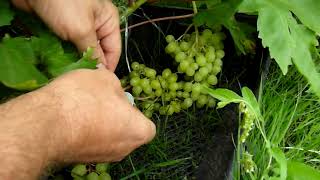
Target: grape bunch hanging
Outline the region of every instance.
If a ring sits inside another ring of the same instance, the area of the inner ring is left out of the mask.
[[[161,74],[158,74],[156,70],[146,66],[137,62],[133,62],[131,65],[132,71],[129,75],[120,80],[123,87],[130,88],[138,106],[147,117],[152,117],[153,113],[157,112],[161,115],[171,115],[190,108],[194,103],[197,108],[210,107],[214,107],[216,103],[215,99],[201,92],[201,85],[204,84],[210,87],[218,84],[217,74],[222,70],[222,59],[225,54],[223,50],[223,40],[225,39],[225,35],[221,32],[217,32],[213,33],[210,29],[206,29],[199,35],[198,33],[186,34],[180,40],[176,40],[173,35],[167,35],[166,40],[168,44],[165,49],[166,53],[170,54],[174,59],[177,68],[175,72],[168,68],[163,70]]]

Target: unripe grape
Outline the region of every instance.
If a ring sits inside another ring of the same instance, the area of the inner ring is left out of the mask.
[[[164,106],[160,107],[159,112],[160,115],[165,115],[166,113],[166,108],[167,107]]]
[[[176,91],[179,87],[178,83],[174,82],[172,83],[170,83],[168,88],[172,91]]]
[[[150,78],[155,78],[156,76],[156,71],[155,70],[150,68],[146,68],[145,71],[145,75]]]
[[[122,87],[126,87],[128,83],[128,78],[124,77],[126,78],[120,79],[120,82]]]
[[[207,79],[207,83],[211,85],[216,85],[218,82],[218,80],[216,76],[214,75],[209,75]]]
[[[198,38],[198,40],[201,45],[205,45],[207,42],[207,38],[203,36],[200,35]]]
[[[188,67],[186,71],[187,76],[193,76],[195,74],[195,70],[191,67]]]
[[[185,90],[183,91],[190,92],[191,92],[193,85],[191,82],[186,82],[184,85],[183,89]]]
[[[160,84],[159,80],[155,79],[156,80],[152,80],[150,84],[153,89],[160,89],[161,88],[161,84]]]
[[[148,110],[146,111],[143,112],[143,113],[147,118],[151,118],[153,113],[152,111]]]
[[[184,85],[184,82],[180,81],[182,82],[177,82],[178,84],[178,90],[183,89]]]
[[[142,103],[141,106],[144,110],[153,110],[153,103],[148,101],[146,101]]]
[[[153,91],[152,90],[152,89],[150,85],[146,85],[148,86],[143,87],[143,92],[148,95],[151,95]]]
[[[181,62],[179,66],[182,72],[186,72],[187,68],[188,70],[189,65],[190,65],[188,61],[185,60],[181,61]]]
[[[178,78],[177,74],[173,73],[171,74],[167,77],[168,84],[169,83],[171,83],[176,82]]]
[[[163,97],[162,95],[164,101],[170,101],[171,99],[171,98],[170,94],[166,93],[164,95],[163,93]]]
[[[170,54],[175,52],[177,50],[178,46],[176,42],[171,42],[166,46],[165,51]]]
[[[167,78],[169,77],[172,72],[171,71],[168,67],[167,69],[164,69],[162,73],[162,77],[166,79]]]
[[[221,67],[217,66],[213,66],[211,73],[214,75],[216,75],[221,71]]]
[[[139,66],[139,70],[142,71],[147,67],[143,64],[140,64]]]
[[[183,94],[183,92],[181,91],[177,91],[176,94],[177,97],[181,98]]]
[[[186,100],[185,98],[182,104],[183,109],[187,109],[192,106],[193,102],[194,101],[190,98],[186,98]]]
[[[213,67],[212,63],[208,63],[204,66],[208,69],[208,72],[211,72]]]
[[[181,107],[179,103],[175,101],[172,101],[171,104],[173,106],[174,110],[175,113],[179,113],[181,111]]]
[[[139,63],[137,62],[133,62],[131,65],[132,70],[136,71],[139,70]]]
[[[223,63],[221,59],[216,59],[214,62],[214,66],[218,66],[221,67]]]
[[[177,94],[176,91],[171,90],[170,89],[169,94],[171,98],[176,98]]]
[[[206,38],[207,39],[209,39],[212,35],[212,31],[210,29],[206,29],[202,32],[202,36]]]
[[[170,43],[175,41],[175,39],[173,35],[167,35],[165,39],[166,39],[167,43]]]
[[[200,95],[197,101],[199,104],[204,105],[208,102],[208,96],[204,95]]]
[[[96,172],[92,172],[90,173],[86,176],[86,179],[88,180],[99,180],[99,176]]]
[[[172,115],[175,111],[174,107],[172,105],[168,105],[167,113],[165,114],[170,115]]]
[[[137,85],[141,84],[142,80],[138,77],[133,77],[132,79],[131,77],[130,84],[132,86],[139,86]]]
[[[190,65],[192,62],[193,64],[194,60],[193,57],[189,56],[186,58],[187,63],[188,61]]]
[[[155,92],[155,96],[160,97],[162,95],[163,91],[162,89],[156,89]]]
[[[159,103],[155,103],[154,106],[154,108],[153,109],[157,111],[160,109],[161,105]]]
[[[146,78],[144,78],[140,80],[140,85],[143,89],[148,86],[150,86],[150,80]],[[133,84],[132,86],[134,86]]]
[[[131,71],[129,74],[129,78],[132,79],[134,77],[140,77],[139,73],[136,71]]]
[[[196,107],[200,109],[201,108],[203,108],[205,104],[198,103],[200,102],[198,100],[196,103]]]
[[[79,165],[74,166],[72,170],[71,171],[71,176],[72,174],[74,175],[83,176],[87,173],[87,169],[86,165],[82,164],[77,164]]]
[[[211,41],[214,45],[218,45],[216,44],[220,43],[221,39],[220,40],[220,35],[217,33],[213,33],[211,37]]]
[[[201,94],[200,93],[201,91],[201,87],[200,83],[197,83],[193,84],[192,88],[192,92],[197,93]]]
[[[195,70],[197,70],[199,67],[200,66],[196,63],[192,63],[190,66]]]
[[[208,101],[207,106],[213,108],[211,107],[215,107],[216,103],[216,100],[214,98],[210,97],[208,97]]]
[[[204,77],[200,72],[196,72],[194,76],[194,80],[197,82],[201,82],[202,81]]]
[[[196,92],[191,92],[191,98],[194,102],[195,101],[200,97],[200,93]]]
[[[224,51],[220,49],[221,50],[217,50],[216,52],[216,56],[218,59],[222,59],[225,55],[225,52]]]
[[[180,62],[186,59],[186,57],[187,57],[185,53],[181,51],[182,52],[177,53],[175,57],[176,62]]]
[[[112,180],[111,175],[110,177],[109,173],[104,172],[99,175],[99,180]]]
[[[168,84],[166,80],[164,79],[160,79],[160,83],[162,88],[165,89],[168,87]]]
[[[209,71],[206,67],[202,67],[199,69],[199,73],[200,73],[202,77],[206,77],[208,75]]]
[[[188,43],[184,41],[183,40],[180,44],[180,48],[181,50],[186,52],[187,51],[191,48],[190,47],[189,43]]]
[[[216,54],[214,50],[210,50],[206,52],[205,57],[208,62],[211,63],[215,60],[216,56]]]
[[[133,95],[135,96],[139,96],[141,94],[142,90],[141,86],[134,86],[132,89]]]
[[[205,66],[206,65],[206,61],[205,57],[201,54],[197,56],[196,59],[196,63],[200,66]]]
[[[182,95],[183,98],[189,98],[190,97],[190,93],[186,92],[183,92]]]
[[[110,166],[110,164],[108,163],[98,163],[98,165],[97,163],[95,167],[96,171],[96,172],[100,173],[107,172]]]

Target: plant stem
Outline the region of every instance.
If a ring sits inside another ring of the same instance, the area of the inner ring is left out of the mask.
[[[194,14],[195,15],[198,13],[197,6],[195,1],[192,1],[192,3]],[[196,36],[195,43],[198,44],[198,39],[199,33],[198,28],[199,27],[195,26],[195,30]]]
[[[193,17],[194,14],[185,14],[187,15],[173,16],[164,17],[153,19],[148,20],[132,25],[127,28],[130,29],[143,25],[150,23],[161,21],[168,20],[182,19],[187,18]],[[121,29],[121,32],[125,31],[125,29]]]

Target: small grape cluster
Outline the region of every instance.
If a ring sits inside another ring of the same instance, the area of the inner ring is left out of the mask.
[[[131,87],[132,93],[136,100],[140,100],[141,101],[138,105],[142,111],[149,119],[156,110],[161,115],[171,115],[175,113],[179,113],[183,109],[187,109],[191,107],[194,102],[199,109],[205,106],[210,107],[214,107],[216,103],[215,99],[210,96],[201,93],[201,87],[200,83],[196,82],[192,82],[178,81],[178,74],[173,72],[167,68],[162,71],[161,75],[157,75],[156,70],[145,66],[144,64],[140,64],[134,61],[131,65],[133,71],[128,76],[121,79],[121,83],[123,87],[127,86]]]
[[[108,172],[109,172],[110,166],[110,164],[106,163],[97,163],[94,168],[92,167],[88,168],[88,166],[84,164],[81,164],[75,165],[71,171],[71,175],[73,178],[73,180],[110,180],[112,179]]]
[[[170,54],[174,58],[176,63],[178,63],[178,67],[177,69],[179,73],[183,73],[187,76],[185,78],[189,80],[193,80],[202,84],[211,85],[215,85],[218,83],[217,74],[221,72],[223,61],[222,63],[222,59],[225,55],[225,52],[223,50],[224,46],[222,41],[227,37],[221,32],[217,32],[213,33],[210,29],[206,29],[200,34],[202,35],[197,35],[197,33],[188,34],[184,35],[182,40],[177,40],[171,35],[166,35],[166,40],[168,44],[165,49],[166,53]]]
[[[244,143],[249,135],[250,131],[253,129],[254,125],[255,116],[254,115],[250,109],[244,104],[246,103],[241,102],[239,105],[239,110],[242,114],[242,120],[240,125],[241,131],[240,140],[243,144]]]

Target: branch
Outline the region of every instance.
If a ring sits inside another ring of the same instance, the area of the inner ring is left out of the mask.
[[[148,20],[132,25],[127,28],[130,29],[143,25],[150,23],[159,22],[157,21],[172,20],[181,19],[193,17],[194,15],[193,13],[191,14],[176,16],[172,16],[159,18]],[[121,32],[125,31],[125,28],[123,28],[122,30],[121,28]]]

